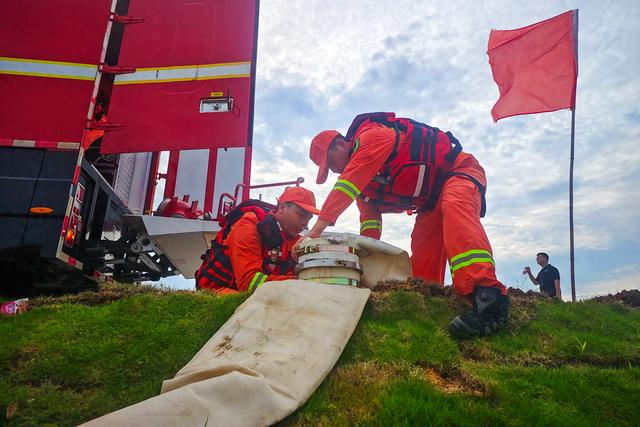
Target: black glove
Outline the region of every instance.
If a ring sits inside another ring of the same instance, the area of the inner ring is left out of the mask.
[[[262,241],[262,243],[267,250],[270,250],[282,246],[283,240],[280,228],[274,216],[270,215],[267,215],[264,220],[257,224],[257,229]]]

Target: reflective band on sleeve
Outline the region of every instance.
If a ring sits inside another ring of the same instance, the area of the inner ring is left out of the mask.
[[[232,63],[211,64],[169,67],[143,68],[138,68],[134,73],[117,75],[114,83],[115,85],[171,82],[235,78],[250,77],[251,62],[234,62]]]
[[[40,60],[19,58],[0,57],[0,74],[2,74],[56,78],[93,81],[96,78],[98,65],[65,62]]]
[[[336,184],[333,189],[334,190],[340,191],[347,195],[348,196],[354,201],[356,196],[355,196],[347,189],[343,187]]]
[[[339,179],[338,178],[337,183],[341,183],[349,187],[353,191],[356,196],[360,194],[361,192],[354,184],[347,180]]]
[[[341,191],[349,196],[353,201],[361,193],[359,189],[353,184],[347,180],[339,179],[332,189]]]
[[[254,275],[254,276],[250,283],[249,288],[249,292],[253,292],[256,289],[262,286],[266,280],[268,276],[263,273],[259,272]]]
[[[452,274],[459,269],[470,265],[476,263],[490,263],[495,265],[495,263],[490,252],[486,250],[478,249],[474,249],[459,254],[451,258],[450,263],[451,274]]]
[[[382,222],[379,220],[366,220],[361,223],[360,232],[362,232],[369,229],[375,229],[382,230]]]

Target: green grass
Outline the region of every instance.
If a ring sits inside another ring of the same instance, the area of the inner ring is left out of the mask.
[[[449,338],[445,331],[449,320],[465,308],[446,297],[427,297],[414,293],[398,291],[374,295],[334,371],[301,409],[284,421],[283,425],[460,425],[480,426],[513,425],[519,426],[542,425],[637,425],[640,418],[640,312],[617,304],[600,304],[591,302],[568,304],[558,302],[512,299],[511,324],[507,330],[493,337],[459,343]]]
[[[454,298],[424,296],[415,292],[392,291],[373,294],[351,339],[333,371],[302,408],[280,423],[284,425],[462,425],[477,426],[638,425],[640,414],[640,312],[615,303],[602,304],[590,302],[574,304],[536,300],[513,299],[510,328],[491,338],[460,343],[450,339],[445,330],[450,319],[465,308]],[[0,318],[0,425],[19,426],[42,425],[74,425],[158,394],[162,380],[171,378],[215,332],[244,300],[245,295],[220,298],[206,293],[157,292],[136,288],[120,300],[117,292],[109,298],[84,297],[50,301],[14,318]],[[9,421],[4,417],[7,406],[16,404],[16,412]]]
[[[204,293],[155,295],[151,293],[128,297],[108,304],[94,306],[75,304],[50,305],[33,308],[28,313],[11,318],[0,318],[0,335],[3,341],[0,351],[0,424],[5,422],[5,408],[12,403],[17,404],[17,409],[9,425],[73,425],[158,394],[163,379],[171,378],[181,366],[185,364],[228,318],[245,297],[235,296],[220,298]]]

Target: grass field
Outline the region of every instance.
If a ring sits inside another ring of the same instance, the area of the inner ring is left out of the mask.
[[[468,425],[473,426],[586,425],[637,426],[640,422],[640,311],[614,302],[586,302],[571,304],[531,297],[513,298],[510,328],[491,338],[460,343],[450,339],[445,330],[449,319],[466,309],[458,300],[446,295],[432,296],[425,292],[398,289],[373,293],[360,322],[333,371],[303,407],[280,424],[284,425]],[[221,298],[206,293],[176,292],[151,288],[113,285],[96,294],[34,300],[30,312],[11,318],[0,318],[0,424],[12,426],[74,425],[158,394],[162,380],[172,377],[218,329],[246,297],[241,295]]]

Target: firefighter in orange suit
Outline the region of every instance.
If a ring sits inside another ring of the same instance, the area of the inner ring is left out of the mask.
[[[220,294],[254,291],[266,282],[293,279],[295,263],[291,251],[300,237],[300,233],[306,229],[313,214],[319,214],[313,193],[303,187],[288,187],[278,199],[278,205],[274,206],[257,200],[248,200],[235,207],[221,222],[221,228],[212,244],[211,248],[202,256],[203,262],[195,275],[196,288],[210,290]]]
[[[317,183],[324,183],[330,170],[340,175],[324,203],[317,222],[307,236],[317,238],[328,225],[333,225],[338,217],[355,200],[360,212],[360,234],[379,239],[382,231],[382,213],[408,211],[417,213],[411,241],[412,254],[411,261],[414,276],[442,284],[448,259],[455,292],[472,298],[473,310],[454,318],[450,325],[450,332],[459,339],[488,335],[503,327],[507,323],[509,302],[505,287],[496,277],[491,247],[480,220],[484,213],[484,196],[486,181],[484,170],[473,156],[462,151],[460,144],[452,134],[410,119],[398,118],[392,113],[366,113],[356,117],[345,136],[333,130],[323,131],[313,138],[310,149],[310,158],[318,167]]]

